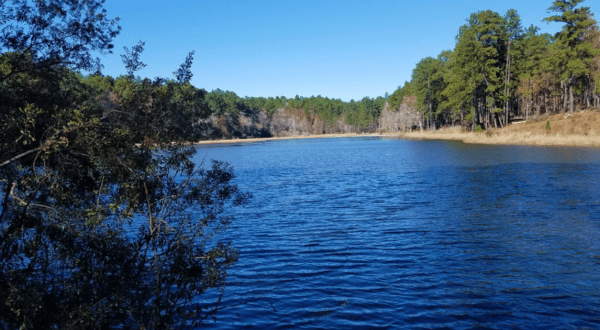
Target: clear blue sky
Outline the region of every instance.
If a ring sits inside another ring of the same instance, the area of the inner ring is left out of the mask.
[[[212,1],[198,0],[106,0],[105,7],[111,17],[118,16],[123,30],[115,41],[115,54],[102,57],[105,74],[117,76],[126,72],[119,55],[123,53],[123,46],[131,47],[141,40],[146,42],[142,59],[148,66],[137,73],[143,77],[171,77],[190,51],[195,50],[192,84],[210,91],[217,88],[234,91],[240,96],[303,96],[320,95],[344,100],[359,99],[365,96],[374,97],[390,93],[410,78],[411,72],[417,62],[428,56],[437,56],[442,50],[453,49],[458,29],[473,12],[490,9],[503,14],[512,7],[518,11],[525,27],[534,24],[543,32],[556,33],[561,25],[542,22],[552,1],[548,0],[515,0],[493,1],[487,0],[447,1],[417,0],[406,1],[380,0],[219,0]],[[581,5],[590,7],[597,19],[600,15],[600,3],[596,0],[587,0]]]

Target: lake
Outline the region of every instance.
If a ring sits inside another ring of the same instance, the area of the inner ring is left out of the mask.
[[[234,211],[236,219],[222,239],[231,240],[240,252],[239,262],[230,269],[223,306],[237,306],[220,310],[217,323],[209,323],[210,328],[225,329],[254,328],[258,329],[337,328],[341,329],[388,328],[408,329],[421,328],[485,329],[526,328],[596,328],[600,326],[600,148],[469,145],[454,141],[419,141],[371,138],[287,140],[247,144],[199,147],[196,159],[223,159],[234,166],[237,185],[255,196],[246,208]]]

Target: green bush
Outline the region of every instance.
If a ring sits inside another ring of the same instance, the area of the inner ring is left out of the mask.
[[[474,128],[474,132],[484,132],[484,129],[480,126],[482,125],[478,125]]]

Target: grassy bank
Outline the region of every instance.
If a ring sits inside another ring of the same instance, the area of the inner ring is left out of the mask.
[[[486,132],[478,133],[466,132],[461,128],[457,127],[440,129],[435,132],[415,132],[402,134],[405,138],[424,139],[444,139],[461,140],[467,143],[525,145],[553,145],[576,146],[600,146],[600,112],[596,109],[576,112],[571,116],[560,114],[549,116],[541,116],[523,123],[516,123],[503,128],[490,130]]]

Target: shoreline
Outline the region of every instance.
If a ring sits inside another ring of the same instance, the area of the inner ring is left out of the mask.
[[[314,139],[331,138],[341,138],[364,137],[374,137],[397,136],[402,136],[402,133],[366,133],[362,134],[354,133],[343,133],[341,134],[330,134],[308,135],[299,135],[279,137],[261,138],[233,139],[214,140],[210,140],[198,141],[191,144],[196,145],[229,144],[241,143],[264,142],[286,140]]]
[[[493,129],[483,132],[465,132],[462,127],[449,127],[441,128],[434,132],[430,131],[424,131],[381,133],[351,133],[335,134],[301,135],[278,137],[197,141],[190,144],[199,146],[204,145],[233,144],[287,140],[335,138],[372,137],[411,139],[422,140],[426,139],[447,140],[457,140],[467,144],[510,145],[555,146],[590,147],[600,147],[600,113],[597,109],[590,111],[580,111],[573,114],[558,114],[547,116],[537,116],[529,121],[509,125],[503,128]]]
[[[281,137],[237,139],[213,140],[199,141],[191,144],[201,146],[209,145],[230,144],[265,142],[285,140],[317,139],[371,137],[386,137],[407,139],[414,140],[453,140],[460,141],[466,144],[507,145],[557,146],[588,147],[600,147],[600,136],[571,135],[549,134],[545,135],[535,134],[529,132],[519,133],[495,131],[487,136],[485,132],[481,133],[467,132],[449,132],[442,129],[437,132],[418,132],[404,133],[400,132],[394,133],[372,133],[358,134],[354,133],[338,134],[304,135]]]
[[[536,134],[529,132],[501,132],[495,131],[490,134],[469,132],[463,133],[438,133],[428,132],[406,133],[402,136],[409,139],[436,140],[458,140],[464,143],[469,144],[504,145],[519,145],[542,146],[560,146],[583,147],[600,147],[600,136],[549,134]]]

